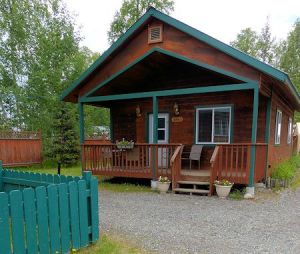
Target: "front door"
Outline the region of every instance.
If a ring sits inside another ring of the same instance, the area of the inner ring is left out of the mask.
[[[158,113],[158,144],[168,144],[169,140],[169,114],[167,113]],[[161,167],[167,167],[168,163],[168,149],[166,148],[159,148],[158,151],[158,166]],[[153,114],[149,114],[149,122],[148,120],[149,126],[148,125],[149,134],[149,143],[152,144],[153,142]]]

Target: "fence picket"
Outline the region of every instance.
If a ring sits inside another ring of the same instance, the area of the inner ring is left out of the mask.
[[[34,190],[31,188],[26,188],[28,189],[24,189],[23,193],[24,205],[25,222],[26,228],[26,233],[27,253],[30,254],[35,254],[38,252],[37,245],[37,236],[36,227],[37,229],[36,220],[36,214],[35,197]]]
[[[24,217],[23,204],[22,195],[21,191],[17,190],[13,190],[15,191],[11,191],[9,195],[10,199],[11,212],[12,230],[12,238],[14,243],[13,246],[13,253],[16,254],[25,254],[26,252],[25,248],[24,231],[24,220],[23,222]]]
[[[60,251],[60,244],[59,223],[59,216],[58,199],[57,186],[52,184],[47,187],[48,199],[49,219],[49,227],[50,245],[51,253],[61,252]]]
[[[47,174],[37,174],[22,172],[11,170],[2,170],[0,178],[3,184],[3,190],[8,190],[15,189],[8,194],[4,193],[0,193],[0,254],[34,254],[70,253],[70,249],[77,249],[88,246],[90,242],[96,242],[99,238],[98,189],[98,182],[97,178],[92,177],[91,172],[84,172],[83,177],[75,177],[55,176]]]
[[[59,200],[59,209],[60,219],[61,239],[61,249],[63,254],[65,253],[69,253],[70,247],[70,221],[69,214],[68,193],[68,189],[66,184],[64,183],[63,183],[58,186]]]
[[[39,249],[40,253],[47,254],[49,253],[50,248],[49,244],[48,229],[48,210],[47,205],[46,188],[42,186],[41,187],[37,187],[35,191],[36,191],[37,212],[38,230],[38,235]]]
[[[93,176],[90,182],[90,186],[91,198],[90,196],[91,202],[91,210],[90,208],[91,216],[91,234],[92,232],[91,240],[92,242],[96,242],[99,238],[99,223],[98,204],[98,179],[94,177]]]
[[[73,181],[68,184],[69,186],[70,207],[70,211],[72,211],[70,214],[71,231],[72,235],[72,248],[77,249],[81,248],[80,247],[80,238],[79,219],[79,213],[78,194],[78,188],[76,182]]]
[[[86,185],[86,181],[84,180],[79,180],[78,183],[79,206],[79,215],[80,235],[80,240],[81,247],[83,247],[87,246],[89,241],[88,234],[88,213],[87,202]]]
[[[11,254],[11,248],[10,233],[9,235],[10,230],[9,215],[8,196],[6,193],[0,193],[0,239],[1,253],[6,254]],[[8,233],[3,233],[6,232]]]

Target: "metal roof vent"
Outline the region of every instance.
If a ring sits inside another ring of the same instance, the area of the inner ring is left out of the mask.
[[[162,25],[158,25],[160,26],[153,26],[148,28],[148,41],[149,45],[151,43],[155,43],[162,42]]]

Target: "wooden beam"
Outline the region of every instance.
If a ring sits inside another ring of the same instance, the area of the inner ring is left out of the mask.
[[[243,83],[241,84],[232,84],[213,86],[199,87],[179,89],[164,90],[147,92],[133,93],[103,96],[87,97],[83,97],[79,99],[79,103],[97,102],[114,101],[119,100],[123,100],[143,98],[148,98],[156,96],[156,97],[167,96],[185,95],[192,94],[210,93],[217,92],[222,92],[242,90],[250,90],[256,88],[258,89],[258,83]]]
[[[153,120],[152,124],[153,124],[152,128],[153,128],[152,134],[153,136],[153,144],[157,144],[158,140],[158,101],[156,96],[153,96],[152,100],[153,102],[153,106],[152,104],[153,110]],[[152,179],[155,180],[157,179],[156,171],[157,163],[156,163],[157,161],[158,151],[156,146],[153,146],[152,149]]]

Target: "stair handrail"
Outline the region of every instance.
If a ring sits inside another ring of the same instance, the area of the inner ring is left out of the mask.
[[[179,173],[180,175],[181,165],[181,157],[184,145],[180,145],[178,146],[177,146],[170,160],[171,171],[172,181],[172,189],[174,189],[178,178]]]
[[[219,157],[220,151],[222,148],[223,147],[216,145],[218,146],[215,146],[212,156],[210,160],[211,166],[210,184],[210,191],[209,196],[211,196],[213,194],[214,190],[214,182],[216,179],[217,172],[219,165]]]

